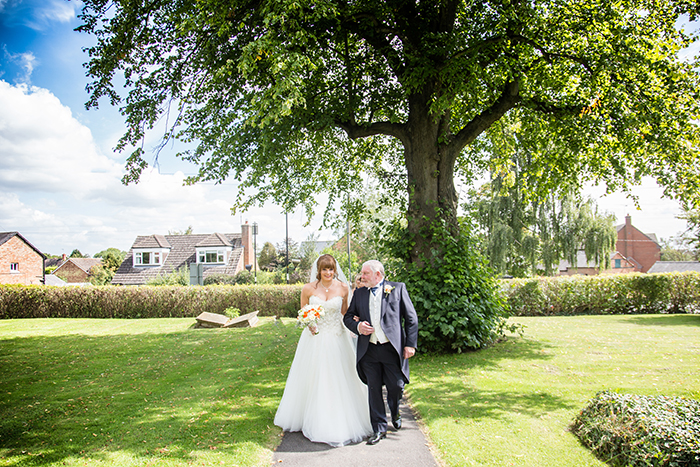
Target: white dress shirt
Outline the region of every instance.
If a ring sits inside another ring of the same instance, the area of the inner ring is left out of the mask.
[[[370,336],[370,342],[374,344],[378,343],[383,344],[389,341],[382,329],[381,324],[381,311],[383,288],[384,281],[378,284],[378,288],[373,295],[370,288],[369,299],[369,307],[372,324],[374,331]]]

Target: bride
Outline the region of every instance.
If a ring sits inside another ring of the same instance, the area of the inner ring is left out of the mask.
[[[274,420],[274,424],[286,431],[302,431],[305,437],[314,442],[322,442],[336,447],[359,441],[373,432],[370,422],[367,389],[357,376],[355,345],[351,334],[343,324],[342,316],[348,308],[349,290],[347,282],[334,257],[326,254],[317,259],[311,271],[311,281],[303,287],[301,297],[302,308],[308,304],[324,306],[325,314],[318,322],[317,326],[311,325],[303,329],[288,376],[284,392]]]

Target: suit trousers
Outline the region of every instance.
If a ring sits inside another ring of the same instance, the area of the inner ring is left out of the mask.
[[[400,365],[400,359],[391,343],[379,344],[370,343],[366,352],[359,363],[367,379],[370,419],[374,432],[386,432],[388,426],[382,386],[387,386],[387,402],[393,419],[399,415],[399,403],[403,394],[404,384],[404,377]]]

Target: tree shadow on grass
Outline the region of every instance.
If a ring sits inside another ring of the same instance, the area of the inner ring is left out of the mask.
[[[0,455],[8,466],[39,466],[71,460],[112,462],[130,464],[176,465],[203,462],[257,465],[266,452],[276,444],[278,431],[272,424],[298,336],[286,328],[269,324],[259,328],[230,330],[188,330],[177,333],[97,336],[71,335],[0,340],[0,367],[13,370],[0,380]]]
[[[700,326],[700,314],[667,314],[663,315],[637,315],[629,317],[628,321],[633,324],[651,326]]]

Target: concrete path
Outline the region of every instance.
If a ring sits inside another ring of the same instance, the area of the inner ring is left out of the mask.
[[[285,467],[345,467],[381,465],[399,465],[403,467],[437,467],[438,465],[429,448],[425,437],[418,427],[413,411],[402,401],[400,408],[403,421],[402,430],[395,431],[390,423],[386,439],[381,440],[377,445],[369,446],[365,442],[334,448],[322,443],[314,443],[305,438],[301,432],[285,432],[282,441],[273,456],[273,465]]]

